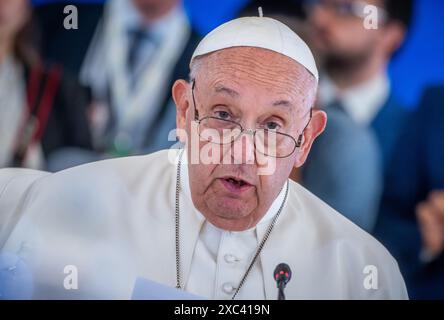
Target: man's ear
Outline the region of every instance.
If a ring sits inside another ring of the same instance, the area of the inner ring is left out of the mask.
[[[172,96],[176,106],[176,124],[177,134],[181,142],[185,143],[186,139],[184,135],[186,131],[186,116],[188,109],[190,105],[187,93],[189,85],[187,81],[181,79],[174,82],[172,89]]]
[[[406,29],[401,23],[393,22],[384,27],[382,39],[381,47],[385,49],[387,57],[391,57],[402,45],[405,39],[406,35]]]
[[[295,159],[294,167],[301,167],[305,162],[310,151],[312,145],[314,141],[324,130],[326,126],[327,120],[327,116],[325,112],[321,110],[317,109],[313,109],[312,118],[309,124],[305,130],[303,134],[302,144],[300,148],[296,149],[297,155]]]

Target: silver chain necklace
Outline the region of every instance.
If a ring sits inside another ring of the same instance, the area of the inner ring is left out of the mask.
[[[179,205],[180,189],[180,185],[181,179],[180,172],[182,156],[184,152],[183,148],[180,153],[177,167],[176,180],[175,207],[175,240],[176,262],[176,289],[182,289],[181,285],[180,270],[180,209]],[[244,284],[248,276],[261,252],[273,229],[286,201],[288,195],[289,185],[287,180],[285,195],[283,200],[276,214],[273,218],[262,240],[259,245],[253,258],[250,264],[242,278],[235,292],[232,297],[233,301]]]

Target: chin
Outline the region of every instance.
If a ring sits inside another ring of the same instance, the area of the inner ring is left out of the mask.
[[[218,197],[209,200],[207,204],[213,214],[219,218],[224,219],[234,220],[245,219],[253,210],[250,205],[243,200],[238,198],[222,197]]]

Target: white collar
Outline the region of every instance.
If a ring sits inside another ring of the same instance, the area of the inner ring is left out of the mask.
[[[254,229],[259,225],[263,224],[269,221],[274,217],[285,198],[285,183],[284,185],[266,213],[256,225],[250,229],[244,231],[249,233],[249,230]],[[181,163],[181,169],[180,167],[181,175],[181,188],[184,192],[185,196],[192,202],[190,187],[189,182],[188,165],[188,161],[187,152],[185,148],[182,156]],[[204,217],[200,212],[196,209],[197,212]],[[180,152],[177,154],[180,155]]]
[[[358,123],[364,125],[369,125],[383,106],[388,98],[390,90],[390,83],[387,74],[384,72],[379,72],[372,78],[365,82],[344,90],[340,90],[328,76],[324,74],[321,79],[319,89],[319,97],[322,107],[326,107],[331,104],[336,100],[340,100],[346,112]]]

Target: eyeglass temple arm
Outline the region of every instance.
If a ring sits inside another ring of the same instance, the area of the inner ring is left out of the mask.
[[[298,148],[301,146],[302,142],[303,135],[305,131],[310,123],[312,118],[312,115],[313,107],[311,107],[309,113],[310,111],[310,115],[309,120],[299,136],[298,137],[296,145],[297,149]]]
[[[195,99],[194,94],[195,83],[195,79],[192,79],[192,94],[193,104],[195,115],[195,121],[198,121],[199,119],[198,111],[197,111]]]

